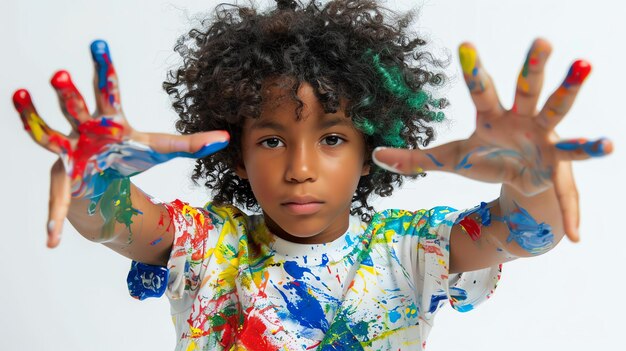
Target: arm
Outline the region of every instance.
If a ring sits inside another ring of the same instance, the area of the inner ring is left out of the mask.
[[[67,72],[59,71],[53,76],[51,83],[57,92],[63,113],[72,126],[71,135],[65,135],[49,127],[38,114],[27,90],[21,89],[14,93],[13,102],[22,120],[25,129],[36,143],[60,156],[51,173],[51,193],[48,226],[48,247],[55,247],[59,244],[63,220],[67,217],[72,224],[88,240],[101,243],[126,257],[148,264],[165,265],[170,252],[174,233],[169,229],[171,219],[166,205],[157,203],[130,182],[130,177],[143,172],[156,165],[178,157],[199,158],[208,156],[227,145],[229,134],[222,131],[207,132],[183,136],[140,132],[135,130],[128,124],[121,108],[117,77],[111,61],[107,44],[103,41],[94,41],[91,46],[96,72],[94,83],[97,106],[96,113],[90,114],[82,96],[76,88]]]
[[[560,141],[554,129],[570,109],[582,83],[590,71],[589,63],[576,60],[562,84],[550,97],[540,112],[535,110],[543,82],[543,69],[551,48],[546,41],[536,40],[531,49],[519,77],[515,102],[511,111],[502,107],[492,82],[480,63],[475,49],[469,44],[462,44],[459,50],[465,78],[477,111],[476,130],[468,139],[449,143],[427,150],[384,149],[375,151],[373,158],[381,167],[398,173],[409,174],[430,170],[452,172],[476,180],[503,184],[499,199],[473,210],[462,213],[453,225],[450,242],[450,273],[456,273],[489,267],[520,257],[530,257],[550,251],[566,234],[573,242],[578,241],[578,196],[571,168],[571,161],[606,155],[612,151],[612,143],[605,139],[589,142],[583,139]]]

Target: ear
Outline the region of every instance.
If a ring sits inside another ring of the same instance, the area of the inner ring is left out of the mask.
[[[237,166],[235,167],[234,171],[237,176],[242,179],[248,179],[247,172],[244,164],[242,163],[244,162],[238,162]]]

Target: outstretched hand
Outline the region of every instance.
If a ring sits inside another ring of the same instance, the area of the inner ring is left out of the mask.
[[[36,143],[60,156],[60,160],[52,167],[49,216],[48,225],[48,247],[56,247],[59,242],[62,223],[67,215],[72,197],[91,199],[91,205],[89,211],[93,211],[111,181],[138,174],[156,165],[178,157],[203,158],[226,146],[230,137],[226,131],[213,131],[184,136],[141,132],[134,130],[127,121],[122,110],[116,73],[112,63],[107,43],[98,39],[91,44],[91,51],[95,66],[94,87],[97,107],[94,113],[90,114],[84,99],[73,83],[68,72],[59,70],[51,79],[51,83],[58,95],[61,108],[72,129],[71,135],[65,135],[49,127],[36,111],[28,91],[23,89],[17,90],[13,96],[14,105],[20,115],[25,129]]]
[[[550,97],[538,113],[536,109],[543,82],[545,63],[552,49],[548,42],[538,39],[532,45],[518,79],[515,100],[512,108],[508,110],[502,107],[492,80],[482,66],[474,47],[468,43],[462,44],[459,49],[460,60],[466,82],[477,111],[476,130],[468,139],[449,143],[427,150],[412,150],[381,148],[375,150],[373,156],[376,163],[387,170],[404,174],[416,174],[432,170],[453,172],[476,180],[509,184],[528,197],[537,194],[553,186],[559,201],[566,234],[571,241],[578,241],[579,206],[578,195],[571,167],[571,161],[607,155],[612,152],[612,143],[605,138],[590,142],[583,138],[561,141],[554,129],[571,108],[582,83],[590,72],[591,66],[585,61],[579,60],[573,63],[564,81]]]

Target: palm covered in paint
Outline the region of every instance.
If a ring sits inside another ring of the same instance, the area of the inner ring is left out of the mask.
[[[117,77],[110,56],[106,42],[99,40],[92,43],[91,49],[96,71],[94,84],[97,106],[95,113],[90,114],[83,98],[66,71],[59,71],[51,78],[51,83],[57,92],[63,113],[72,126],[71,135],[65,135],[49,127],[36,111],[28,91],[21,89],[15,92],[13,100],[22,120],[24,127],[38,144],[60,156],[60,161],[52,167],[51,204],[62,204],[50,209],[51,217],[65,218],[70,201],[70,194],[75,198],[86,198],[91,200],[90,213],[111,183],[140,173],[156,165],[177,157],[205,157],[225,146],[228,140],[228,134],[220,131],[183,136],[139,132],[133,129],[126,120],[121,108]],[[58,239],[49,239],[48,245],[52,247],[58,244]]]
[[[589,142],[583,139],[560,141],[554,129],[570,109],[582,83],[590,71],[590,65],[584,61],[577,61],[572,65],[566,78],[559,88],[553,93],[540,111],[536,112],[537,103],[543,83],[543,69],[551,50],[550,45],[545,41],[537,39],[531,48],[519,77],[513,109],[507,110],[502,107],[491,79],[483,68],[473,46],[467,43],[460,46],[459,51],[464,77],[477,110],[476,129],[468,139],[445,144],[428,150],[413,150],[387,149],[375,152],[375,159],[382,167],[402,174],[414,174],[432,170],[453,172],[476,180],[508,184],[527,196],[536,194],[553,186],[559,199],[564,218],[570,217],[569,223],[578,222],[578,197],[569,161],[585,159],[610,153],[612,148],[611,142],[605,139]]]

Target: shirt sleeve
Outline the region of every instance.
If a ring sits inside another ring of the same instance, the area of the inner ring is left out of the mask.
[[[169,278],[165,295],[174,300],[180,299],[184,296],[185,291],[190,292],[196,291],[206,268],[205,260],[209,258],[211,251],[215,246],[220,233],[218,227],[224,220],[203,208],[195,208],[186,203],[177,200],[166,206],[171,219],[169,230],[174,230],[174,240],[167,266],[169,273]]]
[[[430,320],[447,299],[454,309],[461,312],[469,311],[492,295],[501,276],[501,265],[494,266],[480,270],[451,275],[449,273],[450,232],[455,221],[460,213],[449,207],[437,207],[427,211],[418,220],[418,276],[421,280],[421,291],[420,302],[423,319]]]
[[[135,298],[141,300],[151,297],[159,297],[165,294],[173,300],[181,299],[186,291],[195,291],[204,266],[203,261],[207,259],[210,248],[214,246],[217,236],[212,233],[217,230],[214,223],[223,223],[216,214],[202,208],[195,208],[179,200],[168,203],[163,203],[168,213],[169,221],[166,231],[175,233],[169,260],[166,267],[151,265],[133,261],[127,278],[127,283],[130,295]],[[163,217],[160,221],[165,222]]]

